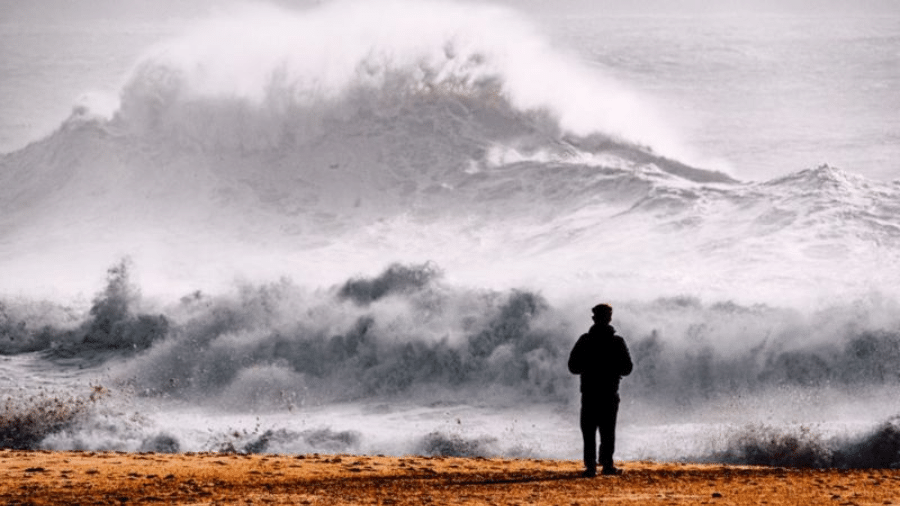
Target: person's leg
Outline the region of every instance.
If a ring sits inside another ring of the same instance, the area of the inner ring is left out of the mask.
[[[596,473],[596,452],[597,446],[596,441],[597,425],[595,409],[583,402],[581,410],[580,421],[581,430],[583,437],[583,454],[585,469],[585,474],[592,474]]]
[[[613,456],[615,449],[616,427],[617,415],[619,403],[619,398],[616,396],[605,402],[604,406],[600,410],[600,416],[598,421],[600,436],[600,465],[605,469],[611,471],[615,469],[614,465]]]

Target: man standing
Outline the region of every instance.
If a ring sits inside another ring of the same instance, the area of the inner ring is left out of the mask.
[[[596,476],[596,434],[599,428],[600,438],[600,463],[603,475],[614,475],[622,472],[614,466],[613,457],[615,446],[615,429],[619,403],[618,389],[621,377],[631,373],[633,366],[627,346],[623,338],[615,334],[615,330],[611,325],[612,307],[606,304],[599,304],[592,309],[594,324],[587,333],[580,337],[571,352],[568,363],[569,371],[580,376],[582,401],[580,424],[584,442],[584,459],[585,469],[584,476],[591,477]]]

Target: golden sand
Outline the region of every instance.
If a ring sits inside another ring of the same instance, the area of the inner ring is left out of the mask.
[[[352,504],[407,505],[437,504],[556,505],[626,504],[631,505],[761,505],[815,504],[838,505],[869,505],[900,504],[900,470],[799,470],[772,468],[639,462],[623,462],[624,475],[580,478],[581,464],[573,461],[434,457],[399,457],[335,455],[274,456],[270,455],[117,453],[99,452],[0,451],[0,504],[82,505],[163,504],[245,505]]]

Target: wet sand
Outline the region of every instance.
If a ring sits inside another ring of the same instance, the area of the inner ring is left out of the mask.
[[[58,505],[187,504],[255,505],[342,504],[415,505],[429,504],[564,505],[618,504],[640,505],[751,504],[785,505],[806,504],[863,505],[900,504],[900,470],[812,470],[641,462],[622,462],[623,476],[580,478],[580,463],[572,461],[435,457],[397,457],[337,455],[276,456],[270,455],[116,453],[19,451],[0,451],[0,504]]]

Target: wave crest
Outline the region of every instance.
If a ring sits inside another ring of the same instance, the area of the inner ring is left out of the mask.
[[[677,155],[672,135],[637,96],[554,48],[524,19],[506,8],[436,2],[337,2],[299,13],[259,8],[210,22],[149,52],[137,66],[123,91],[118,118],[124,126],[143,135],[161,135],[185,143],[217,148],[270,149],[283,143],[311,141],[334,120],[364,114],[389,116],[407,101],[419,99],[442,101],[446,96],[473,102],[469,112],[497,109],[516,114],[548,113],[563,131],[581,136],[600,133]]]
[[[17,316],[13,307],[6,308],[2,329],[16,328],[0,351],[11,354],[42,350],[73,363],[126,362],[116,375],[143,395],[173,397],[208,402],[227,408],[277,409],[311,402],[419,395],[431,397],[497,393],[534,399],[559,400],[568,397],[576,380],[564,367],[568,352],[579,332],[565,308],[552,304],[538,293],[522,290],[493,291],[475,290],[447,283],[433,264],[393,265],[374,277],[350,279],[343,284],[311,292],[288,281],[256,286],[246,284],[235,294],[212,297],[196,292],[164,310],[165,316],[134,315],[136,289],[127,290],[128,281],[113,275],[106,290],[97,296],[85,322],[71,330],[36,325],[36,320]],[[826,385],[846,393],[861,388],[896,385],[899,379],[892,366],[900,357],[900,335],[892,308],[869,303],[860,315],[831,307],[808,319],[793,311],[766,306],[745,307],[732,303],[705,305],[690,297],[618,305],[619,333],[626,336],[636,368],[621,386],[625,395],[668,407],[700,406],[736,395],[801,390]],[[143,333],[152,317],[160,320],[152,335]]]

